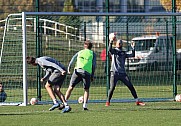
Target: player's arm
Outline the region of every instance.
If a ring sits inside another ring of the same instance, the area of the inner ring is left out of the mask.
[[[72,58],[69,63],[67,70],[70,75],[70,70],[72,65],[76,60],[78,55],[78,51]]]
[[[114,41],[110,41],[108,51],[109,49],[109,53],[112,55],[113,53],[114,55],[115,49],[112,48],[113,42]]]
[[[50,68],[44,68],[45,73],[44,77],[41,78],[41,82],[42,82],[48,79],[48,78],[51,74],[53,70]]]
[[[60,64],[61,66],[58,65],[43,58],[40,58],[40,60],[38,60],[38,64],[41,66],[54,67],[52,68],[58,69],[61,73],[65,73],[66,72],[63,68],[63,66],[64,65]]]
[[[92,65],[92,69],[91,80],[93,80],[96,67],[96,55],[97,54],[93,53],[93,58]]]
[[[131,54],[126,54],[126,58],[133,57],[135,57],[135,43],[133,42],[132,44],[131,42],[132,52]]]
[[[109,38],[110,42],[109,45],[109,49],[108,49],[111,55],[114,54],[115,50],[115,49],[112,48],[113,42],[115,42],[117,40],[116,37],[116,33],[111,33],[110,35],[109,33]]]

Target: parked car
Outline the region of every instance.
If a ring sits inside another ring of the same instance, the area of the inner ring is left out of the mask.
[[[136,57],[127,59],[126,63],[125,64],[126,68],[130,70],[172,70],[173,68],[173,40],[172,36],[168,35],[149,35],[147,36],[142,36],[133,38],[132,41],[135,42],[135,56]],[[181,69],[181,49],[178,49],[176,53],[177,55],[176,62],[177,66],[176,67],[177,69]]]

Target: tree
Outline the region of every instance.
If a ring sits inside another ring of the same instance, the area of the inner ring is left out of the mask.
[[[16,13],[20,13],[24,11],[25,12],[36,11],[36,0],[27,0],[29,1],[25,0],[0,0],[0,20],[1,20],[6,18],[8,14]],[[51,12],[56,11],[62,11],[62,8],[64,7],[61,6],[64,0],[39,0],[39,10],[42,11],[50,11],[48,12],[53,11]]]
[[[68,16],[61,16],[60,18],[60,22],[66,24],[67,25],[71,25],[71,26],[75,25],[75,22],[77,18],[77,16],[70,16],[72,17]],[[76,11],[74,5],[74,0],[65,0],[64,5],[63,12],[75,12]]]
[[[172,0],[160,0],[160,2],[164,8],[168,11],[171,11],[172,9]],[[181,11],[181,0],[176,0],[176,9],[177,11]]]
[[[80,23],[80,19],[79,16],[61,16],[59,20],[60,23],[70,26],[74,27],[79,29],[81,21]],[[76,10],[74,4],[74,0],[65,0],[64,5],[63,12],[75,12],[79,10]],[[74,30],[70,29],[72,30],[67,32],[70,32],[68,33],[72,32],[72,34],[76,34],[74,33],[78,34],[79,31],[78,30]],[[62,30],[66,31],[65,27],[63,28],[59,28]]]

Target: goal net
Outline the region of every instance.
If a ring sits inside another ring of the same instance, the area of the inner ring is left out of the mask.
[[[109,88],[108,75],[105,70],[106,68],[105,62],[101,54],[103,50],[107,48],[108,42],[108,33],[117,32],[117,38],[124,40],[123,49],[129,53],[130,49],[130,42],[132,42],[134,38],[139,37],[140,41],[135,41],[136,45],[136,50],[140,51],[135,58],[126,60],[126,71],[136,89],[139,98],[145,101],[158,101],[173,100],[173,96],[177,91],[177,87],[180,82],[179,74],[175,75],[174,63],[174,50],[176,50],[173,39],[169,39],[170,35],[176,34],[178,36],[175,39],[179,42],[181,38],[179,29],[181,24],[180,21],[181,19],[179,14],[163,13],[115,13],[74,13],[52,12],[24,12],[22,13],[9,15],[5,22],[2,39],[1,45],[0,66],[0,77],[5,89],[7,96],[6,101],[0,104],[5,104],[28,105],[29,100],[33,97],[39,98],[40,104],[53,103],[40,80],[44,76],[44,72],[38,67],[31,66],[26,64],[26,56],[49,56],[55,58],[67,67],[70,60],[75,53],[82,49],[84,40],[88,39],[92,41],[94,45],[93,48],[97,56],[97,66],[94,80],[91,84],[89,102],[105,102],[107,97],[107,92]],[[134,100],[129,90],[122,82],[118,82],[112,98],[112,102],[130,102]],[[70,98],[69,102],[76,103],[78,98],[83,95],[84,89],[81,82],[75,88]],[[162,51],[154,54],[157,62],[151,62],[154,60],[146,57],[151,52],[156,49],[156,44],[160,44]],[[61,89],[64,94],[68,87],[70,81],[71,75],[67,75],[66,79]],[[156,43],[157,39],[153,38],[157,32],[161,36],[165,36],[163,41],[168,41],[165,43]],[[152,65],[144,64],[149,68],[143,69],[138,69],[142,65],[140,61],[151,61],[148,63],[153,63]],[[173,22],[173,16],[177,17],[177,21]],[[141,39],[144,35],[147,39]],[[177,48],[181,48],[177,42]],[[174,81],[176,77],[178,81]],[[174,27],[176,28],[174,33]]]

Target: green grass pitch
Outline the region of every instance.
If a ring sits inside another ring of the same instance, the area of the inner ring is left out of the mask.
[[[104,103],[89,103],[88,105],[89,111],[82,111],[82,104],[70,104],[72,111],[68,113],[61,113],[61,110],[48,111],[48,109],[52,105],[30,105],[26,107],[22,106],[0,106],[0,124],[3,126],[93,126],[91,125],[98,126],[141,126],[139,125],[148,126],[176,126],[180,125],[180,121],[181,115],[180,116],[181,108],[181,103],[172,101],[170,102],[147,102],[145,106],[135,106],[134,102],[124,103],[111,103],[111,106],[105,108]]]

